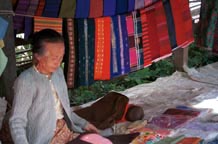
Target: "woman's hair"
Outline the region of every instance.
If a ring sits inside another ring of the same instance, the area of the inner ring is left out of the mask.
[[[127,121],[131,121],[131,122],[139,120],[142,120],[144,117],[144,112],[142,108],[142,107],[134,105],[131,105],[128,109],[125,117]]]
[[[30,38],[31,43],[32,47],[32,52],[33,54],[36,53],[40,55],[43,54],[44,50],[44,43],[47,42],[64,42],[64,40],[61,34],[56,31],[52,29],[44,29],[40,31],[33,34]]]

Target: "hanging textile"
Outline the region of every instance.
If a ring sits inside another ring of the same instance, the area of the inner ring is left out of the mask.
[[[129,51],[128,40],[128,36],[127,32],[126,23],[125,17],[124,15],[120,15],[119,14],[118,19],[119,34],[120,40],[119,38],[120,42],[120,52],[121,68],[121,73],[122,75],[126,74],[130,72],[129,57]]]
[[[144,0],[144,6],[146,7],[151,5],[160,0]],[[165,0],[161,1],[163,2]]]
[[[58,17],[59,13],[60,6],[61,4],[61,0],[46,0],[44,10],[42,14],[42,16],[49,17],[54,17],[54,18]]]
[[[73,18],[75,16],[76,4],[76,0],[62,0],[62,2],[60,10],[59,17],[68,18]]]
[[[15,10],[16,15],[14,17],[14,29],[18,31],[22,31],[24,28],[24,15],[26,15],[27,10],[29,6],[30,1],[28,0],[19,0],[17,6]]]
[[[45,0],[39,0],[38,6],[36,12],[35,16],[42,16],[43,11],[45,6]]]
[[[110,48],[110,40],[111,36],[110,29],[111,20],[110,17],[104,17],[102,18],[96,18],[95,21],[95,52],[94,71],[94,79],[97,80],[109,80],[110,78],[110,57],[111,53]]]
[[[142,43],[142,29],[141,24],[140,13],[138,11],[134,11],[126,16],[126,20],[128,36],[129,46],[130,71],[135,71],[143,68],[144,66],[143,54]]]
[[[121,69],[120,52],[120,46],[119,42],[120,38],[119,35],[118,18],[117,16],[113,16],[111,20],[112,20],[111,29],[111,69],[110,74],[111,72],[111,78],[113,78],[119,76],[121,73]]]
[[[87,18],[89,16],[90,6],[90,0],[77,0],[76,5],[76,12],[75,17],[78,18]]]
[[[170,4],[171,4],[172,11],[175,27],[176,35],[177,45],[180,47],[184,48],[188,46],[188,45],[194,41],[193,33],[192,28],[192,20],[189,7],[189,2],[185,0],[180,0],[174,1],[176,0],[170,0]]]
[[[214,4],[215,5],[213,9],[212,10],[211,16],[208,26],[206,41],[206,43],[207,47],[211,48],[213,47],[214,39],[215,29],[218,18],[218,6],[215,4],[218,4],[218,1],[214,2]]]
[[[130,12],[134,10],[135,6],[135,0],[128,0],[128,12]]]
[[[103,10],[103,15],[106,16],[110,16],[115,15],[116,9],[116,0],[104,0],[103,5],[104,5]]]
[[[144,0],[135,0],[135,10],[140,9],[144,7]]]
[[[39,31],[43,29],[44,29],[48,28],[53,29],[60,33],[61,35],[62,33],[62,19],[60,18],[55,18],[39,17],[35,16],[34,19],[34,32]]]
[[[8,23],[4,18],[0,17],[0,40],[4,40],[3,39],[7,31]]]
[[[28,39],[29,35],[33,32],[33,18],[31,17],[25,17],[25,19],[24,26],[25,24],[24,31],[24,38],[27,39]],[[27,10],[26,15],[33,16],[34,16],[37,9],[39,0],[31,0],[29,6]]]
[[[101,17],[103,14],[103,0],[90,0],[90,11],[89,16],[90,18]]]
[[[70,18],[63,20],[63,36],[65,40],[65,55],[64,60],[65,64],[64,69],[64,73],[66,77],[66,81],[68,89],[69,88],[74,88],[75,78],[75,51],[74,34],[74,20]]]
[[[170,3],[170,1],[168,0],[163,0],[163,3],[166,17],[167,21],[168,30],[169,36],[171,47],[173,49],[177,47],[176,37],[175,26],[173,17],[172,13],[172,9]]]
[[[149,58],[147,57],[151,54],[152,61],[157,61],[171,55],[171,50],[169,36],[167,27],[167,23],[166,18],[164,13],[164,9],[161,1],[151,6],[140,11],[141,13],[142,23],[143,27],[142,31],[143,35],[143,46],[144,52],[148,52],[149,52],[147,56],[146,53],[144,53],[144,60]]]
[[[128,10],[128,1],[127,0],[123,1],[125,0],[116,0],[116,16],[118,14],[122,14],[127,12]]]
[[[95,45],[94,41],[95,35],[95,30],[94,19],[78,19],[77,21],[78,35],[77,54],[78,68],[77,66],[78,71],[77,76],[77,82],[79,86],[86,86],[90,85],[94,83],[94,55],[95,51],[94,47]]]

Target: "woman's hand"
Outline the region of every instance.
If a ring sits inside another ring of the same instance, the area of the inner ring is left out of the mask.
[[[87,125],[83,128],[88,132],[100,133],[99,132],[99,131],[93,124],[89,123],[87,123]]]

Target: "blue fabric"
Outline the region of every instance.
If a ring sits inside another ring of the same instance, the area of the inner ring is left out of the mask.
[[[58,17],[60,7],[61,3],[61,0],[46,0],[45,6],[42,16],[49,17]]]
[[[135,8],[135,0],[128,0],[128,11],[130,12],[134,10]]]
[[[78,65],[77,70],[78,68],[78,72],[77,76],[78,76],[77,80],[78,86],[86,86],[90,85],[94,83],[94,42],[94,34],[95,30],[94,23],[94,19],[78,19],[77,23],[78,31],[78,45],[77,49]]]
[[[117,16],[113,16],[112,19],[112,25],[111,42],[111,78],[113,78],[119,76],[121,73],[121,69],[120,52],[120,44],[119,31],[118,22],[118,18]]]
[[[75,17],[78,18],[87,18],[89,16],[90,6],[90,0],[77,0],[76,5],[76,12]]]
[[[25,17],[25,24],[24,35],[24,39],[28,39],[29,37],[33,32],[33,18],[31,17]]]
[[[0,18],[0,40],[3,39],[6,33],[8,25],[8,22],[1,17]]]
[[[103,5],[104,3],[103,10],[103,15],[106,16],[110,16],[115,15],[116,9],[116,0],[104,0]]]
[[[172,50],[173,49],[177,47],[176,37],[175,28],[175,26],[174,21],[172,13],[171,4],[170,6],[170,1],[168,0],[163,0],[163,3],[166,16],[168,29],[170,42]]]
[[[126,0],[116,0],[116,14],[120,14],[125,13],[128,11],[128,1]]]
[[[121,26],[122,30],[122,34],[123,50],[123,57],[124,55],[123,59],[124,65],[124,69],[122,69],[122,74],[126,74],[130,72],[130,65],[129,52],[128,37],[126,22],[126,16],[124,15],[120,15]]]

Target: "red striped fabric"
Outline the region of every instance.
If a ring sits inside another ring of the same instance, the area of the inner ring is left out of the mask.
[[[184,48],[188,45],[194,41],[192,26],[192,20],[189,7],[189,2],[186,0],[170,0],[170,2],[172,10],[175,27],[176,35],[177,45],[180,47]]]
[[[62,33],[62,18],[55,18],[39,17],[35,16],[34,19],[34,32],[39,31],[43,29],[44,29],[48,28],[53,29],[60,33],[61,35]]]
[[[111,31],[110,27],[111,21],[110,17],[105,17],[103,18],[96,18],[95,21],[95,52],[94,71],[94,79],[97,80],[109,80],[110,78],[110,51],[111,46],[110,45]]]
[[[45,0],[39,0],[38,6],[36,11],[35,16],[42,16],[43,11],[45,6]]]

